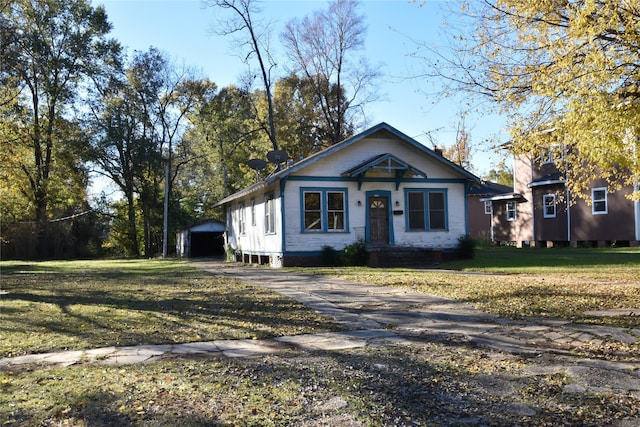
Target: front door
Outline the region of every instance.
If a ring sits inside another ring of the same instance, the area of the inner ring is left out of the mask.
[[[370,243],[373,245],[385,245],[389,244],[389,198],[384,196],[373,196],[368,199],[369,207],[369,229]]]

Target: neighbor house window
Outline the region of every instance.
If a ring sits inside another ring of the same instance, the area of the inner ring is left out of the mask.
[[[447,225],[446,190],[420,189],[422,190],[406,190],[406,197],[407,201],[406,205],[408,210],[407,215],[407,228],[412,231],[431,230],[446,230]]]
[[[554,163],[559,160],[562,161],[565,157],[565,147],[561,144],[555,144],[550,147],[544,148],[541,157],[541,164],[549,164]]]
[[[517,206],[516,202],[512,201],[506,203],[506,216],[508,221],[515,221],[517,217]]]
[[[543,151],[541,155],[541,163],[543,164],[547,164],[554,163],[555,160],[553,150],[550,148],[545,148],[547,149],[543,149]]]
[[[492,202],[490,201],[485,201],[484,204],[484,213],[488,215],[491,215],[492,213]]]
[[[245,204],[241,202],[238,206],[239,216],[239,231],[240,235],[242,235],[246,234],[246,213]]]
[[[600,188],[592,188],[592,214],[608,214],[607,191],[607,187],[602,187]]]
[[[556,194],[547,194],[543,196],[543,200],[544,218],[556,218]]]
[[[323,232],[346,231],[346,190],[340,189],[301,189],[302,195],[302,226],[304,231],[311,232]]]
[[[276,232],[275,227],[275,208],[274,197],[272,193],[265,195],[265,234],[272,234]]]

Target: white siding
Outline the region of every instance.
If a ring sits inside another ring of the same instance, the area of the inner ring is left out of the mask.
[[[429,182],[425,183],[402,183],[397,190],[395,182],[364,182],[359,190],[356,182],[337,181],[320,179],[316,180],[310,177],[326,178],[338,177],[344,172],[362,163],[379,154],[390,153],[426,174],[429,179],[455,180],[461,178],[454,171],[437,160],[430,158],[422,152],[406,144],[395,140],[378,138],[365,139],[342,150],[336,155],[322,159],[295,174],[299,177],[309,177],[307,181],[290,180],[286,183],[285,194],[286,231],[285,242],[286,252],[320,251],[325,244],[339,250],[365,236],[366,220],[366,192],[375,190],[390,191],[392,210],[403,210],[403,215],[392,215],[390,219],[393,223],[394,245],[436,248],[456,247],[458,237],[466,233],[466,217],[464,183]],[[347,188],[348,233],[318,233],[302,232],[300,191],[301,187],[336,188]],[[448,231],[406,232],[405,188],[423,188],[446,189],[447,194]],[[400,206],[394,206],[397,200]]]
[[[455,183],[446,184],[440,183],[433,183],[401,185],[396,192],[394,183],[364,183],[359,191],[356,183],[347,183],[324,181],[289,181],[286,187],[285,209],[286,215],[285,221],[286,229],[285,239],[286,243],[286,251],[320,251],[325,244],[339,250],[365,236],[367,204],[366,199],[367,191],[378,190],[391,192],[392,210],[403,210],[403,215],[392,215],[390,219],[393,223],[394,245],[432,248],[448,248],[457,246],[457,239],[466,232],[464,185]],[[302,231],[300,187],[347,187],[347,195],[348,233],[337,232],[315,233]],[[447,231],[406,231],[405,188],[430,188],[447,190]],[[397,200],[400,206],[394,205]],[[359,200],[362,206],[357,206]]]
[[[458,238],[466,232],[466,221],[465,178],[456,168],[403,140],[387,137],[374,137],[357,140],[311,162],[285,178],[283,195],[279,195],[281,182],[277,181],[267,191],[263,188],[231,202],[228,212],[228,242],[233,249],[254,255],[271,255],[271,266],[278,266],[282,255],[303,255],[321,251],[324,246],[330,246],[337,250],[365,238],[367,222],[367,192],[383,191],[390,196],[391,211],[403,211],[398,215],[391,214],[389,218],[392,224],[392,245],[430,248],[451,248],[456,246]],[[304,232],[301,188],[320,189],[340,189],[346,192],[345,217],[346,232]],[[447,230],[443,231],[407,231],[407,213],[405,205],[405,191],[407,189],[443,189],[446,193]],[[375,156],[388,153],[426,174],[427,179],[401,183],[397,189],[393,171],[378,170],[367,172],[367,177],[375,176],[379,181],[363,181],[359,189],[357,181],[343,180],[342,173],[362,164]],[[274,193],[275,209],[275,234],[265,234],[265,195],[270,192]],[[246,210],[246,232],[242,235],[236,235],[240,218],[238,207],[244,205]],[[256,201],[256,225],[251,225],[251,199]],[[384,132],[378,134],[390,135]]]
[[[229,245],[235,250],[257,254],[282,253],[281,240],[281,229],[280,206],[281,199],[277,190],[273,188],[234,201],[230,205],[227,217],[229,222],[228,227],[227,240]],[[275,227],[275,233],[265,233],[265,207],[266,195],[272,193],[274,197]],[[238,235],[240,220],[240,209],[244,204],[246,225],[244,234]],[[251,215],[251,200],[255,198],[255,208],[256,220],[255,225],[252,224]]]
[[[339,177],[343,172],[364,162],[379,154],[390,153],[414,167],[427,174],[427,178],[461,178],[448,167],[439,161],[430,158],[423,152],[403,142],[394,139],[368,138],[344,148],[334,155],[323,158],[300,171],[295,175],[316,176],[332,176]]]

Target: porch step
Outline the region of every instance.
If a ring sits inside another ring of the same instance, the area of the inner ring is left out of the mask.
[[[368,266],[373,267],[401,267],[424,268],[438,266],[442,261],[442,250],[410,247],[395,247],[368,248]]]

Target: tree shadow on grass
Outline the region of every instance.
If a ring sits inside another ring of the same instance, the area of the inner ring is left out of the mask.
[[[3,332],[8,336],[2,344],[0,353],[42,352],[67,348],[85,348],[114,345],[156,344],[225,339],[267,338],[309,332],[336,330],[342,329],[293,300],[275,293],[230,279],[215,279],[207,275],[191,273],[181,279],[167,278],[163,286],[136,283],[135,277],[126,281],[108,280],[99,285],[75,286],[76,282],[85,276],[65,274],[64,283],[59,275],[21,275],[20,279],[30,279],[13,283],[2,297]],[[35,334],[41,336],[33,350],[25,349],[20,341],[21,337]],[[207,280],[218,280],[210,287]],[[96,283],[101,279],[91,278]]]

